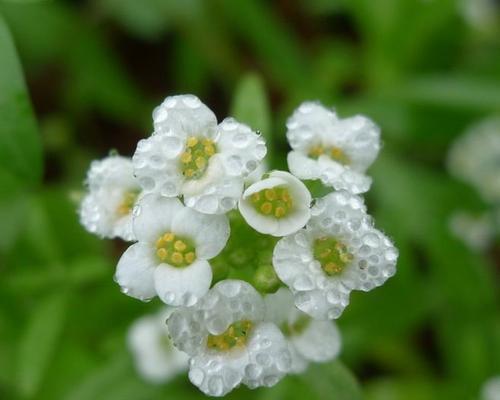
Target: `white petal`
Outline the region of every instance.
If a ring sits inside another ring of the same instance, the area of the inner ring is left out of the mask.
[[[214,351],[205,350],[193,357],[190,364],[189,379],[196,386],[204,393],[209,396],[224,396],[240,384],[242,380],[246,365],[248,364],[248,356],[246,351],[237,351],[222,353],[218,353]]]
[[[169,341],[166,327],[165,320],[157,315],[148,315],[135,321],[130,328],[127,337],[128,345],[134,358],[134,363],[138,371],[143,378],[154,383],[161,383],[166,382],[178,373],[187,370],[188,364],[188,356],[184,353],[176,349]]]
[[[321,141],[324,134],[329,131],[334,124],[337,123],[338,119],[334,111],[326,108],[317,102],[304,102],[297,108],[287,122],[287,138],[291,146],[295,150],[299,150],[306,152],[313,145]]]
[[[342,119],[335,125],[330,137],[333,139],[343,136],[342,144],[339,146],[343,149],[350,160],[350,167],[357,171],[364,172],[371,165],[378,155],[380,148],[380,128],[370,119],[362,115],[358,115],[351,117]]]
[[[253,131],[246,125],[238,122],[232,118],[227,118],[218,126],[219,138],[217,142],[217,146],[223,158],[225,168],[228,175],[245,177],[257,168],[263,158],[265,157],[267,150],[265,143],[262,137]]]
[[[323,320],[339,318],[342,313],[349,303],[349,294],[339,290],[333,293],[317,289],[318,290],[296,291],[294,294],[295,303],[298,308],[305,313],[316,319]]]
[[[180,212],[175,215],[172,225],[172,229],[175,234],[188,237],[195,241],[196,254],[199,259],[211,259],[220,253],[225,246],[229,237],[230,231],[229,222],[226,215],[209,215],[198,212],[185,206]]]
[[[239,210],[241,214],[245,220],[252,228],[261,233],[273,235],[278,229],[279,224],[277,219],[268,217],[258,212],[249,201],[242,199],[238,204]]]
[[[100,197],[92,194],[88,194],[83,199],[79,209],[80,222],[88,232],[96,234],[104,238],[109,238],[113,237],[114,219],[112,218],[113,214],[108,213],[102,206],[102,203]]]
[[[336,357],[340,351],[341,345],[341,339],[340,334],[334,322],[330,321],[310,320],[309,324],[301,334],[292,336],[290,339],[294,346],[301,355],[308,360],[315,362],[324,362],[329,361]]]
[[[120,286],[125,294],[141,300],[146,300],[155,296],[156,292],[153,279],[154,271],[158,263],[154,255],[154,248],[147,244],[139,242],[132,245],[127,249],[121,257],[118,263],[114,279]]]
[[[163,233],[172,231],[172,224],[175,216],[181,212],[185,208],[178,198],[168,198],[161,196],[151,194],[143,197],[136,206],[134,210],[133,228],[136,238],[141,241],[154,243]]]
[[[320,156],[319,161],[322,171],[320,177],[323,184],[334,188],[337,190],[346,190],[355,194],[365,193],[369,190],[372,182],[371,178],[363,174],[329,159],[325,156]]]
[[[153,118],[155,131],[164,132],[174,131],[181,132],[186,136],[198,136],[206,133],[210,131],[214,132],[217,122],[216,118],[212,111],[194,95],[177,95],[167,97],[160,106],[153,111]]]
[[[249,363],[246,368],[243,383],[252,389],[258,387],[264,386],[269,387],[273,386],[290,371],[292,361],[287,342],[285,338],[277,326],[272,323],[265,322],[256,325],[251,333],[247,345],[247,349],[249,357]]]
[[[91,191],[98,190],[107,186],[127,188],[128,187],[137,187],[138,185],[133,174],[133,166],[130,158],[119,156],[110,156],[100,160],[93,161],[87,174],[86,183]]]
[[[185,135],[174,132],[158,133],[140,141],[132,158],[133,162],[135,176],[145,193],[158,193],[167,197],[174,197],[179,195],[184,178],[181,171],[179,159],[180,155],[185,147],[186,141]]]
[[[132,213],[119,218],[115,223],[113,229],[113,237],[119,237],[126,241],[135,241],[136,239],[135,235],[133,232],[133,219]]]
[[[319,179],[322,173],[322,169],[318,161],[311,158],[300,152],[296,151],[292,151],[288,153],[287,159],[288,165],[290,172],[296,176],[301,179]]]
[[[207,293],[210,287],[212,279],[212,271],[209,263],[205,260],[198,259],[188,266],[184,267],[174,267],[167,264],[161,264],[155,269],[154,276],[154,284],[157,294],[163,302],[169,305],[178,306],[182,305],[191,306]]]

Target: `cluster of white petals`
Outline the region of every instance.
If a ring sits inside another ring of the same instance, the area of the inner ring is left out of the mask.
[[[153,113],[154,125],[154,132],[152,136],[139,142],[133,158],[134,170],[141,186],[146,193],[157,193],[167,197],[183,196],[186,205],[206,214],[221,214],[235,208],[243,190],[245,177],[256,170],[267,152],[264,140],[247,126],[231,118],[227,118],[217,125],[216,115],[196,97],[189,95],[168,97]]]
[[[169,338],[166,321],[172,310],[166,308],[155,314],[146,315],[133,322],[129,329],[127,336],[127,342],[133,357],[135,367],[139,373],[144,379],[153,383],[163,383],[167,382],[178,374],[187,371],[188,367],[188,356],[174,347]]]
[[[265,303],[260,294],[248,283],[238,280],[226,280],[216,284],[195,306],[176,309],[168,321],[168,327],[172,340],[177,347],[191,356],[189,367],[189,379],[205,393],[212,396],[223,396],[239,385],[244,384],[251,388],[262,386],[273,386],[290,370],[291,358],[285,338],[275,323],[265,321]],[[245,326],[239,328],[235,325]]]
[[[311,211],[312,216],[306,228],[299,231],[280,240],[275,247],[273,258],[274,267],[279,277],[294,293],[295,303],[299,309],[315,318],[322,319],[337,319],[349,303],[349,295],[352,290],[368,291],[382,284],[396,272],[395,266],[398,256],[398,251],[387,237],[373,226],[373,221],[366,212],[366,208],[362,198],[345,191],[337,191],[317,200]]]
[[[305,102],[298,107],[287,122],[287,138],[292,150],[288,155],[288,165],[291,172],[301,179],[320,179],[325,185],[330,186],[338,190],[344,189],[356,194],[367,192],[371,185],[371,178],[364,173],[376,158],[380,149],[380,130],[378,126],[365,116],[359,115],[348,118],[340,119],[333,110],[327,108],[316,102]]]
[[[498,161],[500,157],[500,117],[491,117],[476,124],[466,131],[451,147],[448,158],[448,166],[452,174],[470,184],[480,193],[485,200],[496,205],[500,202],[500,164]]]
[[[288,373],[301,373],[312,363],[329,362],[339,355],[341,345],[340,333],[332,319],[338,318],[348,304],[351,290],[367,291],[381,285],[394,274],[398,252],[390,240],[375,228],[360,194],[370,189],[371,178],[364,173],[377,157],[380,147],[380,130],[371,120],[363,116],[341,119],[332,111],[317,103],[307,102],[300,105],[287,122],[287,137],[292,149],[288,156],[289,171],[269,170],[264,158],[267,151],[263,138],[249,127],[229,117],[218,123],[214,113],[194,95],[169,96],[153,113],[154,134],[138,143],[132,159],[115,156],[93,163],[87,177],[88,193],[81,204],[80,213],[82,224],[91,232],[104,237],[119,237],[133,242],[118,260],[115,279],[125,294],[144,301],[157,297],[171,308],[167,311],[141,318],[130,329],[128,341],[139,373],[152,382],[164,382],[181,370],[189,368],[189,380],[208,396],[223,396],[242,384],[252,388],[273,386]],[[328,195],[315,199],[302,179],[321,180]]]
[[[134,177],[132,163],[129,158],[118,156],[110,156],[101,160],[93,161],[88,172],[86,182],[88,192],[83,199],[79,211],[81,224],[90,232],[105,238],[113,238],[118,237],[127,241],[135,240],[132,230],[132,210],[141,192],[140,187]]]

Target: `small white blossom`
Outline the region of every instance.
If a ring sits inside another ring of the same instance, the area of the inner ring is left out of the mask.
[[[133,229],[138,242],[128,248],[118,262],[115,279],[125,293],[133,297],[145,300],[158,295],[163,302],[170,305],[192,305],[209,290],[212,279],[212,271],[208,260],[216,256],[225,247],[230,231],[228,220],[225,215],[205,215],[185,206],[176,198],[168,198],[156,195],[145,195],[134,209]]]
[[[288,155],[288,165],[291,172],[301,179],[320,179],[325,185],[333,187],[338,190],[344,189],[354,193],[363,193],[369,190],[372,179],[364,174],[367,169],[376,158],[380,149],[380,128],[367,117],[360,115],[340,120],[333,110],[326,108],[319,103],[313,102],[305,102],[297,108],[287,122],[287,138],[293,150]]]
[[[236,280],[226,280],[218,283],[193,307],[182,307],[175,310],[167,323],[172,340],[177,347],[191,356],[190,364],[189,379],[207,395],[216,396],[223,396],[242,383],[251,388],[262,386],[273,386],[289,371],[291,359],[285,338],[277,326],[264,320],[265,312],[265,304],[260,294],[247,282]]]
[[[131,159],[120,156],[110,156],[100,160],[93,161],[87,174],[86,183],[88,192],[82,201],[79,211],[81,224],[90,232],[105,238],[113,238],[118,237],[130,242],[135,239],[132,230],[132,210],[141,192],[140,186],[134,177]]]
[[[243,189],[245,177],[257,168],[267,151],[264,140],[247,126],[238,122],[231,118],[227,118],[217,125],[216,116],[197,97],[190,95],[180,95],[166,98],[164,102],[154,110],[153,115],[155,132],[152,136],[139,142],[133,158],[135,174],[146,193],[158,193],[167,197],[174,197],[182,195],[187,206],[208,214],[221,214],[235,208]]]
[[[449,153],[448,162],[448,166],[452,174],[470,184],[479,192],[486,201],[493,203],[500,203],[500,117],[485,119],[484,120],[470,127],[452,146]]]
[[[276,236],[283,236],[288,235],[304,227],[310,217],[310,212],[311,194],[303,183],[291,174],[284,171],[273,171],[266,176],[261,180],[253,184],[247,188],[239,202],[239,210],[247,223],[259,232]]]
[[[135,366],[139,374],[145,379],[153,383],[163,383],[167,382],[181,372],[187,371],[189,358],[185,353],[178,350],[172,344],[168,335],[168,330],[165,322],[171,313],[171,309],[164,309],[156,314],[144,316],[136,320],[130,327],[127,336],[127,343],[133,357]]]
[[[349,302],[349,293],[353,290],[368,291],[382,284],[396,272],[395,266],[398,256],[397,250],[386,236],[373,227],[372,219],[366,214],[366,209],[362,198],[345,191],[337,191],[317,200],[311,211],[311,218],[306,228],[279,241],[274,249],[273,264],[278,276],[294,293],[295,303],[299,309],[315,318],[322,319],[337,319]]]
[[[266,320],[272,321],[280,327],[288,342],[290,352],[292,356],[292,366],[291,371],[298,374],[304,371],[310,362],[325,362],[333,360],[340,353],[341,343],[341,336],[334,322],[327,320],[317,320],[302,312],[295,307],[293,300],[293,296],[289,289],[285,288],[281,288],[275,293],[269,294],[265,297],[266,307]]]
[[[483,250],[489,247],[494,237],[495,231],[494,217],[489,213],[485,213],[481,215],[474,215],[465,211],[457,211],[451,216],[450,223],[450,228],[453,234],[464,242],[470,249],[477,250]]]
[[[481,400],[500,400],[500,376],[496,376],[494,377],[489,379],[484,385],[482,389],[481,398]]]

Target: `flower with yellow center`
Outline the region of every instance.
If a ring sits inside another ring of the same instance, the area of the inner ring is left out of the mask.
[[[367,192],[371,184],[371,178],[364,174],[376,158],[380,149],[380,130],[369,118],[360,115],[343,119],[338,118],[334,111],[326,108],[317,102],[306,102],[297,108],[287,122],[287,138],[292,150],[288,155],[288,164],[290,171],[300,179],[319,179],[326,185],[339,190],[343,189],[355,193],[362,193]]]
[[[117,237],[129,241],[134,240],[134,235],[132,231],[132,211],[141,194],[139,182],[134,178],[132,162],[129,158],[114,155],[93,162],[88,172],[86,182],[88,191],[82,201],[79,211],[81,224],[90,232],[106,238],[113,238]]]
[[[153,113],[155,131],[152,136],[139,142],[133,158],[135,173],[141,186],[146,193],[160,194],[167,197],[182,196],[187,206],[205,214],[223,214],[235,208],[243,190],[246,177],[258,168],[267,151],[263,138],[247,126],[229,117],[218,124],[215,115],[196,97],[191,95],[169,96]]]
[[[262,233],[269,234],[275,236],[284,236],[294,232],[302,228],[307,222],[310,216],[309,210],[311,199],[311,195],[303,183],[288,172],[280,171],[273,171],[266,176],[261,180],[254,183],[246,189],[239,203],[239,209],[246,222],[256,230]]]
[[[192,305],[209,290],[212,280],[212,270],[208,260],[216,256],[225,246],[229,236],[229,225],[227,217],[223,215],[206,215],[184,206],[178,199],[146,194],[140,201],[134,212],[133,228],[138,241],[127,249],[120,259],[116,270],[115,279],[127,295],[146,300],[158,295],[163,302],[172,306]]]
[[[305,229],[283,238],[277,243],[273,253],[273,266],[280,280],[288,286],[294,296],[295,305],[302,311],[314,318],[323,319],[337,319],[349,303],[349,295],[352,290],[368,291],[382,284],[396,272],[396,263],[399,253],[390,240],[373,226],[373,221],[368,215],[362,198],[345,191],[337,191],[317,200],[311,211],[311,218]]]
[[[223,396],[241,384],[253,388],[261,386],[273,386],[288,372],[291,365],[291,357],[284,336],[274,323],[265,321],[265,305],[262,297],[249,283],[238,280],[225,280],[218,283],[194,306],[177,308],[167,322],[170,335],[176,347],[191,356],[189,376],[190,381],[206,394],[212,396]]]

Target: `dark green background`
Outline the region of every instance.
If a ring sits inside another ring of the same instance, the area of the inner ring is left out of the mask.
[[[261,130],[269,141],[271,166],[285,168],[285,119],[302,100],[317,99],[336,107],[341,117],[363,112],[382,125],[384,147],[371,172],[375,182],[366,200],[378,226],[394,239],[401,253],[397,275],[376,291],[352,294],[352,303],[339,321],[345,342],[340,362],[313,367],[301,377],[288,377],[273,389],[237,390],[230,396],[240,399],[369,399],[373,400],[476,399],[483,381],[500,370],[499,246],[482,255],[472,253],[448,232],[448,218],[455,209],[483,210],[486,206],[471,188],[449,177],[444,167],[449,144],[474,121],[500,111],[500,28],[494,24],[470,27],[461,14],[458,0],[309,0],[305,1],[209,0],[124,0],[58,1],[0,0],[0,399],[186,399],[203,397],[183,376],[166,386],[149,386],[137,377],[124,342],[127,327],[135,318],[160,306],[157,300],[145,305],[120,293],[112,278],[117,259],[126,246],[118,241],[102,241],[86,233],[78,224],[76,207],[90,159],[105,157],[111,148],[130,156],[138,139],[152,133],[151,110],[168,94],[195,93],[221,117],[233,115]]]

